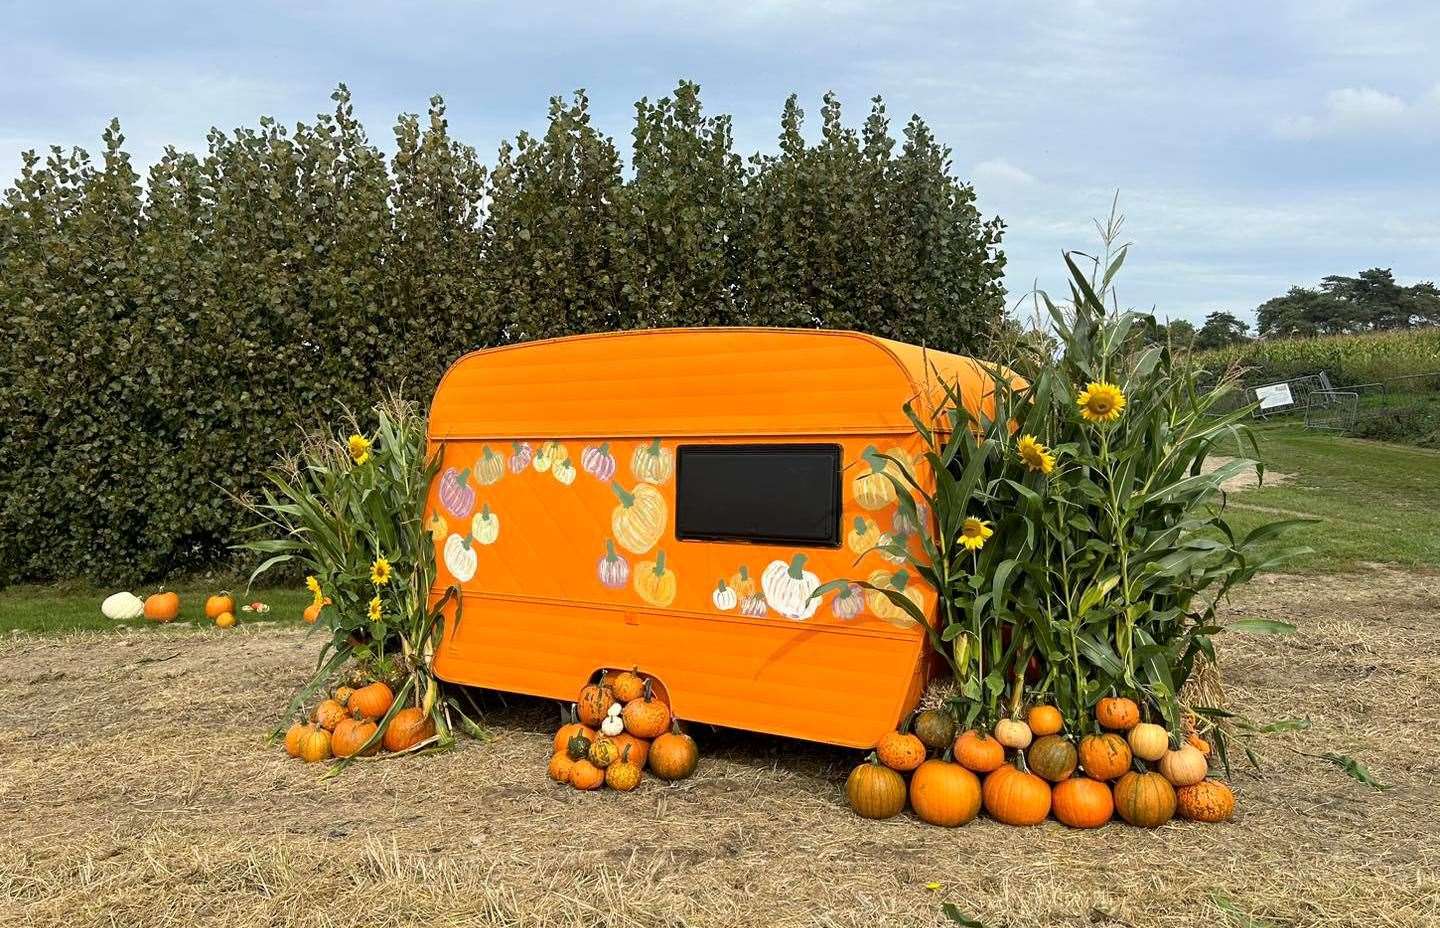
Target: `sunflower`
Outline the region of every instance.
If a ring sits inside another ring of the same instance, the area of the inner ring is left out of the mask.
[[[390,564],[387,559],[382,556],[377,558],[372,565],[371,576],[372,583],[378,587],[386,584],[390,581],[392,573],[392,569]]]
[[[381,598],[378,594],[369,602],[368,615],[371,621],[380,621],[382,614],[382,605]]]
[[[1017,449],[1018,455],[1030,470],[1037,470],[1047,475],[1053,470],[1056,461],[1055,457],[1044,444],[1031,435],[1023,435],[1018,442]]]
[[[350,455],[357,465],[365,463],[370,458],[371,441],[358,434],[353,434],[348,439],[348,447]]]
[[[1094,423],[1106,423],[1116,421],[1121,415],[1126,405],[1126,396],[1118,386],[1102,381],[1089,383],[1086,389],[1080,393],[1077,399],[1081,417],[1087,421]]]
[[[317,577],[313,575],[308,575],[305,582],[307,588],[312,594],[314,602],[318,603],[323,599],[323,594]]]
[[[967,517],[963,524],[960,535],[960,541],[967,549],[974,551],[982,548],[986,540],[994,534],[990,523],[975,517]]]

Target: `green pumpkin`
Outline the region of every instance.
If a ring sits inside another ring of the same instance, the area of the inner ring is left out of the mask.
[[[957,728],[954,716],[948,711],[941,709],[928,709],[918,714],[914,721],[913,732],[930,750],[942,751],[951,746],[956,738]]]
[[[1074,772],[1078,763],[1078,756],[1076,748],[1067,738],[1059,735],[1048,735],[1035,740],[1027,752],[1026,759],[1032,772],[1053,783],[1058,783],[1070,777]]]
[[[586,758],[592,744],[592,740],[584,734],[578,732],[571,737],[567,743],[567,753],[570,758],[577,761]]]

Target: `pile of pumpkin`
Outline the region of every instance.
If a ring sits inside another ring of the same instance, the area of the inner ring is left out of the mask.
[[[1122,696],[1100,700],[1095,716],[1101,730],[1075,740],[1063,732],[1063,717],[1053,705],[1031,707],[1026,719],[1004,718],[989,732],[970,730],[957,735],[954,716],[942,710],[926,710],[914,718],[913,731],[896,730],[883,737],[870,757],[851,772],[845,790],[852,808],[863,817],[881,819],[899,814],[908,805],[926,823],[952,827],[972,821],[983,807],[994,820],[1016,826],[1037,825],[1050,816],[1073,828],[1098,828],[1116,816],[1138,827],[1158,827],[1176,816],[1199,822],[1223,822],[1232,816],[1235,798],[1227,784],[1208,777],[1210,745],[1190,729],[1184,742],[1173,746],[1169,732],[1158,724],[1141,722],[1137,703]],[[939,758],[927,757],[928,752],[943,753]]]
[[[105,599],[101,605],[102,615],[114,621],[143,619],[163,624],[174,621],[179,617],[181,610],[181,600],[176,592],[162,590],[148,596],[143,600],[128,591],[115,593]],[[233,627],[236,623],[236,605],[233,595],[226,590],[207,597],[205,604],[205,616],[218,627],[224,629]],[[252,610],[258,603],[246,608]]]
[[[307,721],[297,721],[287,730],[284,741],[287,754],[312,763],[337,758],[375,755],[382,749],[391,752],[406,751],[436,734],[434,720],[417,707],[407,707],[391,713],[394,702],[393,690],[386,683],[377,681],[356,688],[341,686],[314,708]]]
[[[634,790],[641,782],[645,768],[661,780],[672,781],[691,776],[698,763],[698,749],[693,739],[681,731],[666,702],[655,696],[653,679],[633,671],[606,671],[598,681],[583,687],[575,704],[569,708],[553,740],[553,752],[546,771],[552,780],[585,791],[607,787],[624,792]]]

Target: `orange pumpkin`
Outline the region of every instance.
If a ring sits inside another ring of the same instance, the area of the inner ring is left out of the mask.
[[[628,756],[628,751],[605,769],[605,779],[606,785],[615,790],[625,792],[635,789],[639,784],[642,778],[642,771],[639,765]]]
[[[352,687],[342,685],[335,690],[333,696],[335,700],[343,705],[348,705],[350,697],[355,691]]]
[[[213,620],[218,619],[222,613],[234,613],[236,605],[233,596],[227,591],[207,597],[205,604],[205,614],[208,619]]]
[[[1204,738],[1194,733],[1187,735],[1187,743],[1198,750],[1203,755],[1208,758],[1211,754],[1212,748],[1209,742]]]
[[[353,691],[348,702],[348,707],[352,713],[357,713],[373,721],[381,719],[394,703],[393,693],[388,685],[378,681]]]
[[[554,752],[547,767],[547,775],[557,783],[569,784],[572,770],[576,762],[570,758],[564,750]]]
[[[613,695],[616,700],[625,703],[641,698],[644,694],[645,680],[638,673],[631,671],[623,671],[616,675],[612,684]]]
[[[304,737],[315,726],[297,721],[287,731],[285,737],[285,748],[288,755],[292,757],[299,757],[301,742]]]
[[[577,712],[579,720],[589,727],[596,728],[603,722],[615,700],[611,690],[598,684],[589,684],[581,690],[577,704]]]
[[[1127,740],[1134,756],[1149,762],[1159,761],[1169,751],[1169,732],[1160,725],[1149,723],[1139,723],[1130,729],[1127,735]]]
[[[967,769],[980,774],[986,774],[994,771],[1004,764],[1004,747],[998,740],[983,732],[976,730],[968,730],[955,740],[953,747],[953,756],[958,763]]]
[[[1206,779],[1198,783],[1182,787],[1177,792],[1177,809],[1180,816],[1188,820],[1207,823],[1216,823],[1228,820],[1232,817],[1235,804],[1234,794],[1225,783],[1214,779]]]
[[[1031,708],[1027,716],[1027,723],[1033,734],[1037,737],[1057,734],[1063,729],[1063,717],[1056,707],[1049,705],[1041,704]]]
[[[374,721],[362,717],[345,719],[335,727],[331,741],[332,750],[335,756],[343,758],[357,755],[364,756],[371,756],[379,752],[380,746],[378,739],[366,749],[364,746],[378,730]]]
[[[331,755],[331,737],[329,732],[322,728],[311,726],[300,739],[299,749],[301,758],[308,763],[318,762],[328,759]]]
[[[1113,733],[1091,734],[1081,739],[1078,751],[1080,763],[1086,774],[1097,780],[1108,781],[1118,778],[1130,769],[1133,757],[1128,744],[1122,736]]]
[[[180,609],[180,600],[177,594],[172,591],[164,591],[149,596],[145,599],[143,610],[144,616],[147,620],[165,623],[171,622],[178,617]]]
[[[1128,731],[1140,722],[1138,705],[1131,699],[1123,697],[1107,697],[1100,700],[1096,708],[1096,719],[1103,728],[1120,731]]]
[[[574,762],[570,772],[570,784],[578,790],[596,790],[605,783],[605,772],[587,760],[582,759]]]
[[[642,768],[646,765],[650,748],[650,742],[623,731],[618,735],[614,736],[610,739],[620,751],[622,757],[628,756],[631,762]]]
[[[1051,808],[1051,788],[1045,780],[1012,764],[1006,764],[988,775],[984,782],[982,793],[985,808],[992,818],[1005,824],[1020,826],[1036,825],[1044,821]],[[1023,759],[1017,758],[1017,763],[1023,765]]]
[[[230,612],[224,612],[215,618],[214,622],[218,628],[225,629],[231,628],[235,626],[237,622],[235,615]]]
[[[872,755],[871,759],[856,766],[847,777],[845,789],[847,798],[853,810],[862,817],[873,819],[886,819],[898,814],[905,808],[907,791],[905,781],[899,773],[881,764]]]
[[[878,758],[884,765],[898,771],[911,771],[917,769],[925,760],[925,747],[918,737],[912,734],[898,731],[893,731],[882,736],[875,749]]]
[[[1169,821],[1176,811],[1177,797],[1173,786],[1161,774],[1153,772],[1138,773],[1133,771],[1121,777],[1114,785],[1114,800],[1116,812],[1127,822],[1138,827],[1157,827]]]
[[[1183,745],[1177,750],[1168,751],[1159,762],[1159,771],[1173,786],[1180,787],[1194,785],[1205,779],[1208,772],[1208,760],[1200,751],[1187,743]]]
[[[654,698],[650,681],[645,681],[642,698],[628,702],[624,707],[622,715],[625,730],[639,738],[655,738],[663,734],[670,725],[671,717],[668,706],[661,700]]]
[[[955,827],[967,823],[975,818],[981,806],[981,785],[975,774],[956,763],[932,759],[922,763],[912,775],[909,793],[910,803],[917,816],[927,823],[948,827]]]
[[[305,608],[302,614],[303,620],[307,623],[313,624],[317,621],[322,609],[322,603],[318,602],[313,602]]]
[[[328,731],[333,731],[341,721],[345,720],[348,716],[346,708],[333,699],[326,699],[319,704],[315,711],[315,719],[319,726]]]
[[[399,710],[391,719],[385,730],[383,737],[383,745],[386,750],[394,752],[403,751],[435,735],[435,721],[415,706]]]
[[[678,723],[672,723],[672,731],[662,734],[651,743],[648,758],[649,769],[660,779],[671,781],[686,778],[694,772],[698,764],[698,748],[692,738],[679,730]]]
[[[1114,814],[1114,801],[1110,788],[1104,783],[1088,777],[1073,777],[1055,785],[1052,794],[1052,803],[1055,817],[1064,824],[1073,828],[1096,828],[1108,822]]]

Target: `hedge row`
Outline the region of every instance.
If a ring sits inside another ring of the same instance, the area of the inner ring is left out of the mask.
[[[778,152],[743,159],[733,151],[729,118],[703,116],[696,85],[682,83],[671,98],[637,103],[630,170],[626,172],[614,142],[592,127],[585,96],[552,101],[547,133],[501,146],[492,169],[448,133],[443,102],[434,97],[427,118],[400,116],[390,158],[368,140],[341,85],[333,113],[288,130],[270,119],[229,134],[212,130],[203,156],[170,150],[140,178],[112,121],[98,159],[78,150],[25,155],[19,177],[0,203],[0,556],[0,582],[76,577],[130,583],[222,560],[244,520],[227,494],[255,492],[260,470],[295,441],[297,420],[365,408],[386,388],[425,398],[452,359],[475,347],[602,329],[733,324],[850,327],[945,349],[974,350],[1003,312],[1001,222],[978,215],[972,189],[952,176],[947,152],[914,117],[896,143],[878,98],[861,130],[844,127],[836,100],[826,97],[819,144],[806,144],[794,98],[784,108]]]

